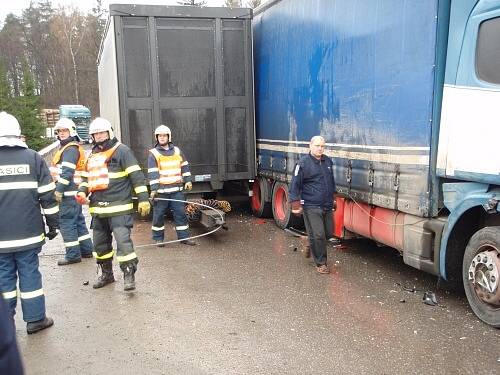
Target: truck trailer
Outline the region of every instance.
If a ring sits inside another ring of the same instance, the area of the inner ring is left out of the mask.
[[[333,158],[337,188],[334,233],[340,238],[365,237],[397,249],[406,264],[433,274],[453,284],[463,285],[472,310],[483,322],[500,328],[500,148],[496,145],[495,136],[500,119],[500,0],[432,0],[410,1],[376,0],[271,0],[256,10],[253,18],[257,155],[258,174],[250,192],[252,209],[257,216],[272,215],[281,228],[296,224],[287,203],[288,189],[295,163],[301,155],[307,153],[310,137],[321,134],[326,140],[326,154]]]
[[[213,8],[201,7],[110,4],[108,25],[101,46],[98,63],[100,115],[113,123],[115,133],[122,142],[130,146],[143,169],[147,169],[147,152],[155,144],[154,129],[162,123],[171,129],[173,143],[181,148],[190,164],[191,173],[193,177],[193,192],[212,192],[220,190],[227,181],[247,181],[256,175],[251,24],[252,10],[244,8]]]

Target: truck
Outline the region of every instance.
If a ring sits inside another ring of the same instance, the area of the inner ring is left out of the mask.
[[[98,57],[98,75],[101,116],[109,120],[113,125],[115,133],[122,142],[130,146],[143,169],[147,169],[148,150],[155,144],[154,129],[162,123],[172,130],[172,141],[184,152],[189,163],[193,180],[193,192],[212,194],[222,189],[226,183],[248,181],[256,176],[251,25],[252,10],[244,8],[212,8],[204,7],[115,4],[109,7],[109,19]]]
[[[79,136],[83,142],[88,143],[89,141],[89,126],[91,119],[91,111],[86,106],[77,104],[71,105],[59,105],[59,118],[69,118],[75,123],[77,132]]]
[[[500,118],[500,0],[434,0],[412,1],[372,0],[270,0],[254,12],[253,25],[257,155],[257,176],[250,191],[252,211],[258,216],[273,215],[277,225],[283,228],[297,224],[287,203],[289,186],[295,163],[301,155],[308,153],[309,140],[315,135],[322,135],[326,141],[326,154],[334,160],[334,171],[337,187],[333,231],[338,238],[365,237],[398,250],[406,264],[437,276],[445,282],[463,287],[472,310],[484,323],[500,328],[500,152],[494,136]]]

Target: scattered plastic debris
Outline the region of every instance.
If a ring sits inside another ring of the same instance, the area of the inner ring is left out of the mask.
[[[431,306],[437,306],[438,304],[435,294],[432,292],[427,291],[427,292],[424,293],[423,298],[423,303],[424,303]]]

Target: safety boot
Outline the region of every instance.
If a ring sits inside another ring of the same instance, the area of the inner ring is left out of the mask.
[[[53,318],[46,317],[43,319],[38,321],[32,322],[28,322],[27,325],[27,333],[29,334],[33,334],[40,331],[50,327],[54,324]]]
[[[120,264],[120,266],[124,274],[124,291],[130,291],[135,289],[135,273],[137,268],[136,266],[137,262],[131,261],[128,262]]]
[[[98,263],[98,267],[102,268],[101,269],[101,274],[93,285],[93,288],[96,289],[101,288],[115,281],[113,273],[112,262],[113,261],[107,261],[102,263]]]

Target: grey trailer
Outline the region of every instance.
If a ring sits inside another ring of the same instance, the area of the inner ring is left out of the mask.
[[[253,70],[251,25],[252,9],[170,6],[110,4],[110,16],[99,54],[98,65],[100,104],[100,115],[112,122],[117,136],[124,143],[130,146],[143,169],[147,168],[148,151],[154,144],[154,129],[162,123],[172,129],[172,141],[183,150],[190,165],[194,183],[194,192],[209,192],[221,189],[226,181],[253,179],[256,173],[253,86]]]

